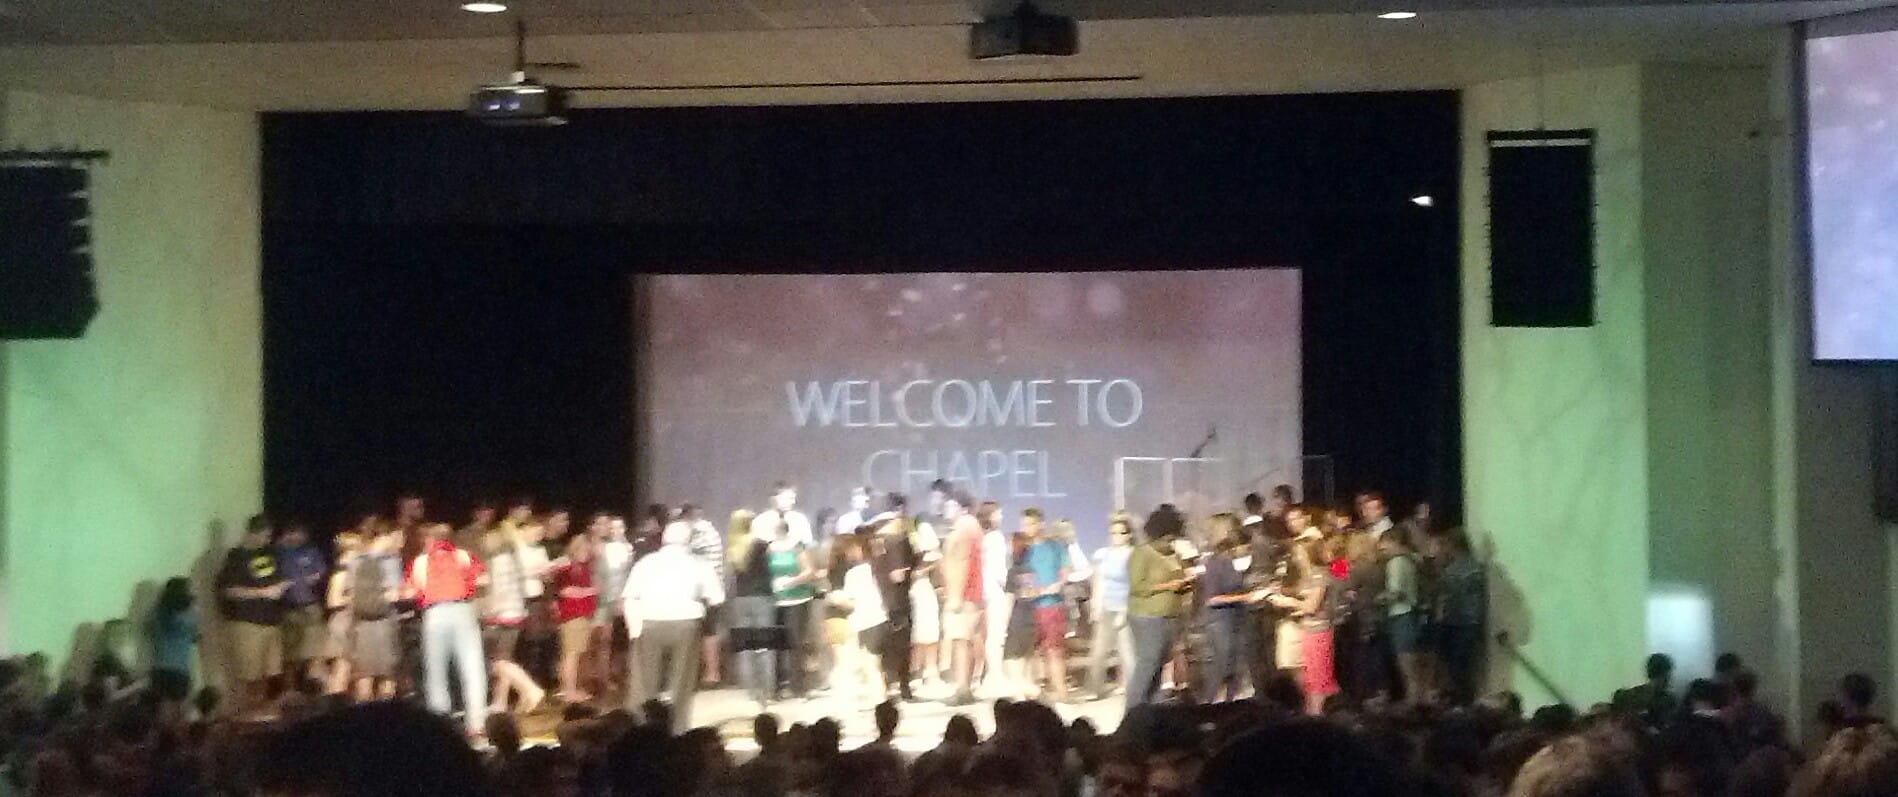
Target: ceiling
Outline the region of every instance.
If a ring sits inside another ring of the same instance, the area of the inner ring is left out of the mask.
[[[0,0],[0,44],[117,44],[350,41],[473,38],[496,35],[507,25],[502,16],[472,14],[459,10],[459,0],[21,0]],[[512,10],[530,22],[536,33],[554,35],[669,33],[960,25],[1011,5],[1016,0],[511,0]],[[1040,6],[1085,20],[1117,20],[1256,16],[1295,14],[1372,14],[1397,7],[1427,13],[1694,6],[1713,16],[1747,6],[1774,7],[1765,17],[1792,19],[1881,4],[1877,2],[1772,2],[1628,0],[1162,0],[1041,0]]]
[[[975,5],[937,0],[514,0],[531,27],[530,60],[572,62],[578,68],[538,74],[547,83],[664,86],[1099,77],[1138,77],[1128,82],[904,87],[824,87],[586,93],[584,105],[670,105],[935,101],[1383,90],[1451,89],[1486,81],[1651,60],[1765,64],[1790,21],[1896,4],[1891,0],[1659,3],[1651,2],[1539,3],[1508,0],[1079,0],[1046,3],[1081,17],[1082,53],[1072,58],[979,63],[966,58],[966,21],[981,13]],[[460,12],[454,0],[141,0],[0,0],[0,67],[0,87],[253,110],[443,109],[461,107],[470,86],[506,77],[511,57],[508,18]],[[1415,20],[1391,23],[1374,17],[1392,1],[1421,12]]]

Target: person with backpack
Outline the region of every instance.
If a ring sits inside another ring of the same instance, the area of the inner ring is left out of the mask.
[[[353,682],[350,672],[349,641],[354,614],[352,610],[350,587],[350,565],[363,555],[368,540],[354,529],[337,534],[333,542],[335,553],[335,566],[328,576],[323,600],[328,643],[325,650],[323,663],[326,669],[325,692],[329,694],[347,694]]]
[[[1444,670],[1445,692],[1450,705],[1466,705],[1475,699],[1482,680],[1483,656],[1485,649],[1483,630],[1487,611],[1487,580],[1483,565],[1474,557],[1468,537],[1462,528],[1452,528],[1436,539],[1441,563],[1437,599],[1436,618],[1440,631],[1440,653]]]
[[[354,683],[355,698],[359,701],[394,698],[400,650],[395,606],[402,581],[399,556],[404,538],[398,526],[380,525],[362,553],[351,560],[342,572],[346,574],[346,612],[349,616],[348,653],[349,671]]]
[[[1380,538],[1379,545],[1383,555],[1384,587],[1378,601],[1383,608],[1384,636],[1388,641],[1397,666],[1397,693],[1408,703],[1414,705],[1422,703],[1427,689],[1420,647],[1427,607],[1423,602],[1420,590],[1421,566],[1406,533],[1386,533]]]

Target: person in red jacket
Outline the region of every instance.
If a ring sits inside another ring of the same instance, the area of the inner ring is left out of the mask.
[[[432,711],[447,715],[451,709],[448,679],[449,664],[453,661],[460,684],[464,717],[470,736],[479,736],[485,727],[487,704],[486,666],[475,600],[484,569],[480,559],[450,542],[451,529],[446,523],[426,526],[426,541],[420,553],[410,562],[407,582],[422,612],[422,652],[426,704]]]

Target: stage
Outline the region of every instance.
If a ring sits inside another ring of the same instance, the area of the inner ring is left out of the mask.
[[[773,703],[768,710],[779,717],[782,728],[798,722],[809,724],[825,717],[834,717],[843,724],[843,749],[848,750],[872,740],[875,735],[872,706],[866,697],[820,694],[805,700],[784,700]],[[993,732],[992,697],[967,706],[951,707],[935,699],[902,704],[896,746],[911,754],[929,750],[939,743],[948,720],[957,713],[968,714],[983,737]],[[728,749],[741,754],[755,750],[751,725],[760,708],[740,688],[732,687],[700,692],[694,701],[693,725],[716,727],[728,743]],[[1107,699],[1052,705],[1065,722],[1085,717],[1103,734],[1116,729],[1124,709],[1124,698],[1117,693]],[[559,720],[559,711],[544,709],[523,720],[523,730],[529,744],[554,744],[554,728]],[[936,698],[935,693],[925,692],[918,697]]]

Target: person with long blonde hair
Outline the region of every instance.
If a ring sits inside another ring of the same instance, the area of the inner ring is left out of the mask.
[[[352,617],[348,587],[350,567],[368,543],[363,534],[355,529],[338,533],[333,540],[335,559],[327,584],[324,604],[327,615],[328,645],[325,656],[329,668],[325,691],[330,694],[345,694],[351,687],[349,642]],[[364,525],[373,534],[373,519],[366,519]]]
[[[593,540],[584,534],[574,534],[566,541],[564,555],[553,572],[552,586],[556,591],[559,650],[558,679],[561,700],[570,704],[591,702],[593,696],[585,690],[582,681],[581,664],[590,647],[599,607],[599,591],[594,581]]]
[[[730,644],[735,652],[739,680],[763,711],[775,698],[777,682],[775,656],[783,634],[776,621],[776,609],[767,549],[777,530],[772,525],[759,523],[756,514],[742,508],[732,513],[727,539],[726,560],[732,576]]]
[[[726,566],[734,571],[743,567],[749,555],[752,542],[752,529],[756,514],[748,509],[741,508],[733,511],[728,520],[726,539]]]
[[[1311,522],[1312,510],[1302,505],[1286,506],[1282,518],[1293,537],[1284,544],[1283,553],[1272,565],[1273,569],[1265,581],[1265,604],[1272,608],[1273,640],[1272,661],[1276,672],[1302,678],[1302,628],[1295,611],[1297,604],[1296,600],[1289,603],[1279,597],[1296,596],[1304,574],[1297,554],[1303,539],[1319,534]]]
[[[1328,563],[1342,555],[1342,540],[1326,537],[1309,528],[1297,541],[1292,558],[1296,579],[1267,598],[1275,604],[1288,609],[1299,628],[1299,667],[1307,715],[1320,716],[1327,699],[1340,691],[1335,674],[1334,625],[1341,591],[1334,582]]]

